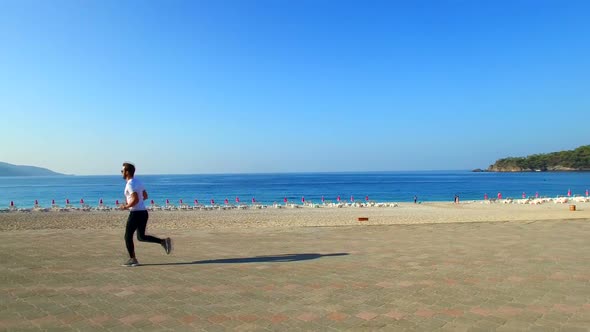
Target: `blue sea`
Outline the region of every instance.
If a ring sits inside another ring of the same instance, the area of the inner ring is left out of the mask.
[[[378,202],[411,202],[415,194],[419,201],[452,201],[456,194],[463,200],[481,200],[487,194],[494,199],[500,191],[504,197],[520,198],[524,192],[528,196],[538,195],[551,197],[565,196],[570,189],[572,195],[585,195],[585,191],[590,188],[590,172],[567,172],[557,173],[543,172],[521,173],[476,173],[468,171],[409,171],[402,172],[314,173],[248,174],[180,175],[137,175],[146,186],[150,196],[157,204],[163,205],[168,198],[172,204],[178,204],[180,199],[191,206],[196,198],[202,204],[210,204],[211,198],[218,204],[223,204],[225,199],[234,204],[237,196],[242,203],[251,203],[253,198],[261,204],[283,203],[285,197],[291,203],[300,203],[303,197],[308,202],[320,203],[323,196],[326,201],[336,202],[338,196],[344,201],[363,201],[367,199]],[[91,206],[97,206],[101,198],[106,205],[114,205],[116,200],[123,201],[124,180],[118,175],[112,176],[7,177],[0,177],[0,208],[8,207],[12,200],[18,208],[32,207],[36,199],[41,206],[50,207],[52,200],[63,206],[68,198],[74,205],[82,199]]]

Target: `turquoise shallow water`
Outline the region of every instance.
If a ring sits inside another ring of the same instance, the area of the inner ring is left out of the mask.
[[[585,191],[590,188],[590,172],[552,173],[543,172],[525,173],[475,173],[468,171],[422,171],[418,172],[316,173],[248,174],[182,175],[137,175],[145,184],[152,199],[162,206],[167,198],[176,205],[180,199],[191,205],[197,198],[201,204],[209,204],[212,198],[218,204],[223,204],[226,198],[232,204],[239,198],[242,203],[251,203],[252,199],[265,204],[280,203],[286,198],[291,202],[300,202],[303,196],[306,201],[321,202],[322,195],[326,201],[336,202],[338,196],[344,201],[369,199],[380,202],[410,202],[416,194],[419,201],[452,201],[456,193],[463,200],[483,199],[485,193],[494,199],[499,191],[505,197],[521,198],[523,192],[528,196],[540,195],[553,197],[567,194],[569,189],[572,195],[585,195]],[[53,200],[60,205],[64,205],[66,198],[76,204],[82,199],[91,206],[96,206],[101,198],[108,205],[113,205],[116,200],[123,200],[124,181],[117,175],[110,176],[18,177],[0,177],[0,208],[7,207],[12,200],[19,207],[32,207],[36,199],[43,206],[49,206]]]

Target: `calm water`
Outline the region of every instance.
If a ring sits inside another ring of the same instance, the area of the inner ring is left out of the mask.
[[[506,197],[520,198],[523,192],[533,197],[537,191],[540,196],[551,196],[566,195],[569,188],[573,195],[584,195],[586,190],[590,188],[590,172],[556,173],[475,173],[468,171],[430,171],[422,172],[317,173],[200,175],[137,175],[146,185],[151,198],[162,206],[167,198],[176,205],[181,198],[186,204],[193,204],[194,198],[203,204],[209,204],[211,199],[221,205],[227,197],[232,204],[238,196],[241,202],[250,203],[253,197],[258,202],[269,204],[276,202],[282,203],[285,197],[291,202],[299,203],[304,196],[306,201],[320,202],[323,195],[326,201],[335,201],[338,195],[344,201],[349,201],[352,195],[355,200],[364,200],[367,195],[371,201],[410,202],[416,194],[420,201],[452,201],[456,193],[463,200],[483,199],[484,193],[494,198],[499,191]],[[5,208],[13,200],[18,207],[32,207],[36,198],[41,206],[49,206],[53,198],[57,204],[64,205],[66,198],[76,204],[82,197],[88,205],[97,206],[101,197],[106,205],[113,205],[116,199],[123,200],[124,181],[118,176],[23,177],[0,177],[0,207]]]

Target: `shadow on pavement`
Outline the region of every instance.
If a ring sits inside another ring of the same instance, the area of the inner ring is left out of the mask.
[[[254,263],[271,263],[292,262],[299,261],[316,259],[324,257],[337,256],[343,256],[350,255],[347,253],[335,253],[329,254],[307,253],[300,254],[289,254],[265,256],[261,256],[238,258],[232,258],[207,260],[188,262],[166,263],[144,264],[140,264],[140,266],[154,266],[177,265],[186,265],[209,264],[231,264]]]

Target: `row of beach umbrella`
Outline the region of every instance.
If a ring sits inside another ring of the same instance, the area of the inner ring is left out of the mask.
[[[241,202],[239,197],[236,197],[234,201],[238,204],[242,203]],[[255,197],[251,198],[252,204],[256,204],[257,202]],[[195,199],[194,202],[195,206],[200,204],[198,199]],[[228,205],[230,200],[226,198],[224,201],[224,204]],[[306,202],[304,195],[301,199],[302,204]],[[336,200],[341,203],[341,196],[337,196]],[[215,201],[216,200],[212,199],[210,201],[211,205],[215,205]],[[350,199],[351,202],[354,202],[355,199],[354,196],[351,196]],[[286,203],[289,201],[287,197],[284,197],[283,201]],[[325,202],[325,198],[323,195],[321,198],[321,202]],[[169,205],[170,203],[169,199],[166,199],[166,205]],[[182,205],[183,204],[183,200],[181,198],[178,202]],[[365,200],[369,202],[369,196],[365,196]],[[151,205],[155,204],[154,200],[151,200]]]
[[[498,199],[502,199],[503,197],[502,193],[498,191],[497,196]],[[235,201],[237,204],[241,204],[240,198],[236,196]],[[80,205],[86,205],[83,198],[79,200]],[[567,197],[573,196],[570,188],[567,193]],[[251,200],[252,204],[257,204],[256,198],[253,197]],[[99,201],[99,206],[103,206],[104,204],[102,197]],[[194,200],[194,205],[200,205],[198,198]],[[337,203],[342,201],[340,194],[336,199]],[[70,200],[66,198],[65,205],[71,205]],[[223,201],[225,205],[229,205],[229,201],[227,198]],[[353,202],[356,200],[352,194],[349,201]],[[288,198],[284,196],[283,202],[288,204]],[[587,188],[584,195],[587,197],[589,196],[589,191]],[[484,201],[489,199],[487,192],[484,196]],[[522,193],[522,198],[528,198],[525,192]],[[306,202],[304,195],[301,199],[302,204]],[[215,205],[215,199],[210,200],[211,205]],[[151,205],[156,205],[155,201],[152,199],[150,202]],[[369,195],[365,196],[365,201],[369,202]],[[320,197],[323,204],[325,201],[325,197],[324,196]],[[10,207],[14,207],[14,201],[10,201]],[[56,206],[54,198],[52,199],[52,206]],[[535,194],[535,198],[539,198],[539,194],[537,191]],[[180,199],[178,203],[182,205],[184,204],[182,199]],[[166,199],[166,205],[170,205],[169,199]],[[38,200],[35,200],[35,206],[39,206]],[[118,205],[120,204],[119,200],[116,200],[115,204]]]
[[[567,197],[571,197],[572,195],[571,189],[568,189],[567,196]],[[501,192],[498,192],[497,197],[498,199],[502,199],[503,197]],[[523,192],[522,194],[522,198],[525,199],[527,198],[526,192]],[[588,191],[590,190],[586,189],[585,194],[586,197],[588,197],[590,192]],[[489,198],[487,193],[485,194],[484,195],[484,200],[488,200]],[[537,191],[535,194],[535,198],[539,198],[539,194]]]
[[[257,203],[256,198],[253,197],[251,200],[253,205]],[[99,206],[105,205],[104,204],[102,197],[99,201]],[[81,206],[86,204],[83,198],[79,202]],[[70,199],[66,199],[65,202],[66,205],[71,205]],[[235,201],[236,203],[240,204],[240,198],[236,196]],[[194,202],[195,206],[200,204],[198,199],[195,199]],[[354,202],[355,200],[354,196],[350,196],[350,202]],[[230,201],[226,198],[224,201],[224,204],[228,205]],[[14,201],[10,201],[10,207],[15,207]],[[336,200],[341,203],[341,196],[337,196]],[[210,200],[211,205],[215,205],[215,199]],[[56,206],[55,200],[56,199],[52,199],[52,206]],[[156,205],[155,201],[152,199],[150,202],[151,205]],[[301,197],[301,203],[305,203],[305,197]],[[170,200],[166,198],[166,205],[170,205]],[[121,201],[116,200],[114,205],[119,205]],[[34,203],[37,207],[39,204],[37,198]],[[325,198],[323,195],[320,200],[325,203]],[[182,199],[180,199],[178,203],[182,205],[184,204]],[[289,200],[285,196],[284,201],[286,204]],[[369,202],[369,196],[365,196],[365,200]]]

